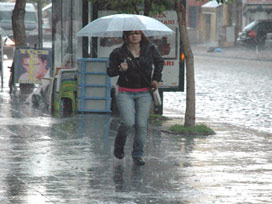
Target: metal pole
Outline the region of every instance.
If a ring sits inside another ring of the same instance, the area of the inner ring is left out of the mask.
[[[43,46],[43,42],[42,27],[42,23],[43,25],[42,18],[42,1],[40,0],[38,0],[38,38],[39,46],[37,47],[42,48]]]
[[[89,3],[88,0],[83,0],[82,5],[82,27],[83,27],[88,24],[89,20],[89,15],[88,11],[91,10],[92,10],[92,3]],[[87,37],[83,37],[82,40],[82,57],[84,58],[88,58],[88,50],[89,38]],[[89,6],[90,4],[90,8]]]
[[[91,50],[91,57],[93,58],[97,58],[98,42],[98,38],[96,37],[92,37],[92,42],[91,40],[92,45]],[[92,9],[92,21],[98,18],[98,4],[99,3],[95,2],[91,5],[93,6]]]

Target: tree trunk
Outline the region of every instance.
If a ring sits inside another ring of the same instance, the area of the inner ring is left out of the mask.
[[[194,68],[194,57],[191,48],[188,35],[186,23],[186,10],[182,2],[182,0],[176,0],[176,9],[179,25],[180,36],[180,40],[182,43],[182,49],[184,53],[185,57],[186,73],[186,107],[185,118],[185,122],[184,126],[189,127],[194,127],[195,125],[195,89]]]
[[[144,3],[144,14],[145,16],[149,16],[149,13],[151,9],[152,4],[152,0],[145,0]]]
[[[22,46],[26,46],[26,38],[24,21],[25,15],[25,10],[26,0],[16,0],[16,2],[12,15],[12,20],[13,34],[15,42],[16,47]]]

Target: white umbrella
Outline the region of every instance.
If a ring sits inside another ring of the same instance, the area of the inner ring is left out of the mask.
[[[112,15],[101,17],[91,22],[83,28],[77,33],[77,36],[100,37],[122,37],[124,31],[128,31],[139,30],[143,31],[146,36],[159,36],[173,34],[174,32],[164,24],[157,20],[153,18],[141,15],[131,14],[115,14]]]

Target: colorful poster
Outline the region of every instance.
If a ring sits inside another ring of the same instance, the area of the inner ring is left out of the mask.
[[[17,49],[15,53],[15,82],[18,83],[41,83],[41,79],[45,77],[49,77],[49,75],[51,67],[51,51],[48,49]]]

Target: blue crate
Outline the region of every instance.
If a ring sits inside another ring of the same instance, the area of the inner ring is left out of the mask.
[[[111,100],[110,90],[111,88],[111,81],[109,77],[106,72],[108,65],[108,59],[96,58],[82,58],[78,60],[79,64],[78,74],[77,107],[77,111],[82,112],[111,112],[110,108]]]

